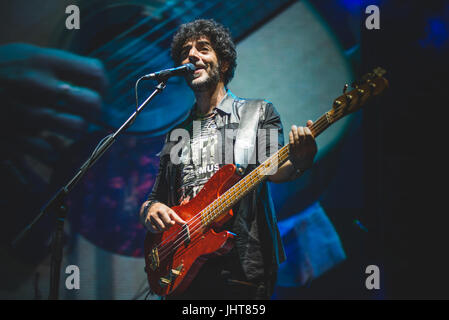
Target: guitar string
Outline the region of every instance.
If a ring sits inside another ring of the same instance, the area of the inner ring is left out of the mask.
[[[149,16],[144,18],[131,27],[111,39],[90,53],[89,56],[94,56],[107,53],[107,49],[115,44],[116,41],[124,37],[131,32],[157,16],[159,14],[163,15],[166,11],[173,10],[179,4],[183,3],[183,1],[177,1],[171,5],[167,5],[159,10],[157,10]],[[161,26],[169,22],[172,22],[177,16],[176,14],[175,16],[171,16],[167,19],[160,22],[150,29],[151,32],[158,30]],[[189,9],[180,12],[184,14],[196,5],[203,3],[200,1],[194,2],[192,7],[188,7]],[[140,41],[149,34],[145,34],[140,36],[136,39]],[[181,10],[187,8],[184,5]]]
[[[136,69],[118,82],[114,84],[113,90],[115,91],[120,89],[129,79],[138,74],[144,69],[153,64],[161,58],[167,58],[162,62],[158,64],[162,64],[166,63],[170,60],[167,56],[165,51],[161,51],[145,64]],[[115,99],[113,103],[120,106],[127,97],[126,95],[123,95],[117,99]],[[228,7],[227,10],[222,10],[221,15],[217,15],[217,17],[228,14],[227,12],[235,9],[238,5],[237,4],[232,7]],[[173,34],[176,29],[175,27],[156,41],[158,42],[164,38],[166,38],[172,34]],[[203,14],[215,6],[221,4],[220,2],[217,2],[199,14]],[[155,48],[157,44],[153,43],[147,48]],[[125,68],[129,66],[129,64],[122,67]],[[115,71],[118,72],[118,70]]]
[[[233,201],[233,193],[236,193],[238,187],[239,191],[241,188],[246,186],[254,180],[254,177],[250,176],[250,174],[236,184],[225,192],[220,198],[219,202],[221,201],[222,203],[217,203],[217,198],[207,207],[187,221],[188,224],[190,224],[189,231],[192,230],[191,235],[195,234],[198,229],[205,227],[202,223],[203,218],[208,214],[212,213],[212,212],[222,206],[221,210],[226,209],[222,207],[225,202],[228,202],[228,207],[232,207],[232,204],[229,204],[229,200]],[[167,247],[162,245],[162,242],[158,247],[158,251],[160,247],[161,256],[165,252],[167,252],[163,250]],[[182,241],[189,237],[184,237],[180,239],[178,238],[176,242],[172,243],[170,247],[177,244],[177,242]],[[183,233],[187,233],[187,230],[182,230]],[[177,236],[182,235],[179,233],[173,235]],[[257,170],[252,172],[253,176],[254,174]],[[237,185],[240,184],[240,186]]]
[[[228,208],[232,207],[238,200],[236,198],[240,198],[246,194],[262,180],[264,180],[267,176],[266,174],[274,169],[272,165],[264,166],[254,171],[252,175],[241,183],[228,190],[229,193],[222,196],[219,200],[214,203],[212,203],[205,213],[198,214],[197,220],[207,221],[207,223],[199,226],[197,224],[193,225],[191,234],[195,235],[200,229],[208,226],[209,222],[213,220]],[[281,163],[287,160],[288,154],[288,148],[283,148],[278,154],[280,164]],[[161,250],[161,259],[165,258],[164,254],[168,251]],[[175,243],[171,246],[172,248],[174,244],[176,249],[180,246]],[[275,159],[271,159],[272,162]]]
[[[246,181],[242,184],[246,177],[239,182],[228,190],[223,195],[223,197],[216,199],[204,209],[199,213],[190,219],[189,221],[196,224],[191,226],[192,231],[189,235],[192,235],[201,229],[207,227],[207,225],[201,225],[201,223],[201,219],[203,215],[203,211],[206,211],[206,214],[212,213],[218,216],[227,208],[233,206],[231,205],[223,208],[219,201],[225,202],[230,199],[223,200],[223,198],[229,197],[225,195],[232,192],[230,191],[241,184],[243,185],[241,187],[246,187],[248,182],[252,183],[254,179],[258,178],[261,175],[257,174],[249,179],[251,181]],[[328,112],[322,115],[311,127],[312,131],[315,131],[314,136],[315,138],[323,131],[332,124],[337,121],[344,116],[345,109],[348,105],[344,104],[337,106],[332,110],[335,111],[331,114]],[[272,157],[278,156],[281,157],[282,153],[289,149],[284,146],[280,151],[275,154],[253,171],[247,177],[251,176],[253,172],[260,171],[259,168],[265,168],[264,164],[270,161],[273,161]],[[163,260],[166,256],[162,258],[163,253],[167,252],[167,250],[163,251],[167,246],[162,246],[164,247],[160,247],[161,251],[161,260]],[[182,243],[184,239],[188,239],[188,235],[185,237],[177,240],[174,244],[176,244],[180,239]],[[330,123],[328,117],[328,116],[334,118]],[[176,234],[172,234],[172,236],[177,236],[182,234],[180,233]],[[219,213],[214,212],[218,208],[220,209]],[[356,90],[352,90],[349,94],[352,94]],[[176,251],[180,244],[174,248]],[[356,102],[360,102],[360,95],[358,95],[359,100]],[[158,248],[163,244],[162,243],[156,247]],[[244,193],[249,191],[250,190],[245,190]],[[170,247],[168,251],[172,251]],[[210,218],[215,220],[215,217]],[[269,168],[268,168],[267,170],[273,170]],[[190,220],[196,218],[194,221]],[[231,199],[231,203],[234,199]],[[199,220],[199,223],[195,223]],[[173,242],[171,246],[173,248]],[[198,224],[200,225],[197,229]],[[240,188],[238,190],[240,193]],[[187,230],[184,231],[187,233]],[[180,231],[183,232],[184,230]]]
[[[285,156],[289,156],[286,153],[290,150],[284,146],[281,150],[268,159],[246,177],[223,194],[223,196],[215,200],[207,207],[189,220],[196,219],[192,221],[188,221],[188,223],[196,223],[189,228],[193,231],[190,234],[191,236],[202,228],[207,227],[207,223],[205,226],[199,223],[205,220],[208,221],[215,219],[215,216],[221,215],[216,212],[216,209],[220,209],[220,213],[224,211],[227,207],[232,207],[234,199],[232,198],[237,191],[240,193],[242,188],[246,188],[243,193],[251,191],[247,188],[248,184],[253,185],[255,181],[259,184],[258,180],[265,179],[266,173],[273,169],[272,165],[266,168],[266,163],[272,162],[276,156],[281,159],[280,162],[286,161]],[[313,124],[316,125],[316,130],[328,124],[325,118],[321,117]],[[187,236],[176,240],[176,242],[172,243],[171,247],[181,241],[188,239],[188,235]],[[168,251],[163,249],[167,247],[166,246],[160,247],[162,261],[162,256]],[[204,213],[210,215],[212,212],[212,218],[206,217],[204,220]],[[181,233],[175,234],[173,235],[178,236],[183,233],[187,233],[187,230],[182,230]],[[231,204],[225,203],[231,200]],[[179,246],[178,244],[174,249],[176,250]],[[237,188],[238,190],[232,190]],[[167,250],[171,251],[170,248]]]
[[[260,181],[265,179],[266,177],[265,173],[273,169],[271,167],[265,168],[265,167],[259,170],[258,174],[254,177],[240,186],[237,190],[230,194],[231,200],[229,205],[224,208],[219,204],[212,207],[210,211],[214,212],[217,208],[221,210],[218,212],[223,212],[227,207],[231,207],[236,201],[236,195],[239,199],[243,196],[249,192]],[[183,248],[178,251],[173,251],[179,248],[182,243],[181,243],[173,248],[173,250],[162,250],[160,256],[160,261],[162,261],[169,257],[173,254],[172,260],[183,254],[188,248]],[[206,225],[202,225],[197,227],[197,225],[192,228],[191,237],[191,241],[196,241],[201,234],[198,232],[208,226]],[[289,149],[285,147],[283,154],[279,154],[279,158],[284,159],[288,156],[285,152]],[[246,187],[249,182],[251,184],[251,188]],[[228,199],[223,202],[227,203]],[[218,216],[220,214],[214,213]],[[197,228],[194,230],[193,230],[196,226]],[[211,218],[214,219],[214,217]]]
[[[252,188],[248,189],[246,184],[250,183],[254,187],[254,180],[261,180],[265,178],[266,174],[261,174],[257,171],[267,171],[272,170],[272,167],[268,167],[261,165],[248,175],[247,177],[251,176],[255,171],[259,174],[256,174],[247,181],[242,180],[227,191],[220,198],[215,200],[206,208],[191,219],[197,217],[197,220],[201,219],[205,210],[207,215],[208,214],[212,213],[212,218],[202,219],[207,221],[207,225],[200,225],[197,229],[193,229],[199,225],[197,224],[192,226],[192,231],[191,235],[195,234],[198,231],[208,226],[209,222],[215,218],[215,216],[219,216],[226,208],[232,207],[233,203],[236,199],[232,198],[236,191],[231,189],[238,188],[237,192],[241,192],[242,187],[245,187],[243,194],[247,193]],[[329,116],[337,118],[329,122],[327,115],[328,113],[323,114],[311,127],[312,131],[315,131],[314,136],[316,137],[329,126],[341,118],[347,105],[341,105],[334,108],[334,113]],[[285,145],[281,150],[272,156],[278,155],[280,159],[288,149]],[[167,256],[162,257],[168,250],[162,251],[161,249],[161,261]],[[231,199],[226,195],[229,191]],[[231,204],[227,203],[228,200],[231,200]],[[274,161],[269,159],[265,162]],[[216,212],[217,208],[221,211]],[[179,245],[174,248],[176,250],[179,246]],[[226,207],[222,207],[224,203]],[[241,197],[239,193],[239,200]],[[358,98],[360,98],[359,94]]]
[[[246,187],[246,188],[243,188],[243,193],[240,187],[239,190],[239,193],[237,194],[238,198],[240,198],[249,192],[250,192],[253,187],[255,187],[254,180],[256,180],[256,183],[260,183],[257,181],[264,180],[267,176],[263,173],[269,171],[273,168],[271,167],[267,168],[263,167],[261,171],[265,171],[260,173],[253,178],[251,182],[251,188],[247,188],[247,187],[245,183],[242,187]],[[172,259],[176,259],[178,256],[184,254],[182,253],[188,249],[186,248],[182,248],[182,249],[176,252],[175,251]],[[168,254],[161,254],[160,261],[164,260],[171,255],[171,252],[168,252]],[[235,197],[231,199],[231,203],[236,201]],[[201,235],[196,232],[191,233],[196,235],[194,236]],[[286,151],[289,149],[287,148],[286,148],[281,151]],[[195,237],[193,241],[195,241],[199,237]],[[179,246],[179,245],[173,249],[176,250]],[[283,156],[289,156],[284,153]],[[204,229],[204,226],[199,227]],[[215,209],[217,209],[218,205]],[[167,253],[166,251],[163,253]]]
[[[215,4],[202,11],[201,14],[203,14],[208,10],[209,10],[216,5],[220,3],[220,1],[218,1],[214,3]],[[235,5],[231,7],[228,7],[226,11],[224,10],[225,15],[227,11],[230,11],[234,9],[238,6],[240,5],[238,4]],[[175,28],[169,31],[170,32],[171,32],[177,29]],[[189,9],[193,8],[194,7],[189,7]],[[186,13],[189,10],[185,10]],[[147,65],[142,66],[144,67],[140,67],[143,68]],[[223,14],[223,11],[222,12]]]
[[[346,105],[344,106],[340,106],[343,107],[332,115],[333,117],[338,115],[338,118],[334,119],[333,118],[331,122],[329,118],[328,119],[327,113],[321,116],[314,124],[316,124],[320,123],[320,124],[316,126],[312,132],[313,133],[315,138],[328,127],[337,121],[341,118],[340,115],[346,112],[346,107],[348,107],[351,105]],[[188,250],[185,248],[174,253],[172,260],[175,260],[179,255],[184,254],[183,250],[184,251]],[[284,146],[279,152],[274,155],[280,154],[279,155],[285,150],[287,150],[290,148],[284,148],[287,146]],[[165,259],[167,256],[161,258],[161,261]],[[198,237],[193,241],[199,241]],[[357,103],[359,103],[361,99],[358,99]],[[328,121],[321,121],[325,119]],[[358,95],[358,98],[360,98],[360,95]],[[259,168],[261,167],[259,166],[255,171]],[[248,189],[244,191],[248,192]],[[281,157],[280,155],[279,158]]]
[[[236,196],[240,197],[251,191],[252,187],[254,187],[257,185],[253,183],[258,181],[256,180],[261,180],[265,179],[262,172],[260,175],[242,185],[236,190],[231,194],[227,197],[231,196],[226,200],[231,200],[227,207],[231,207],[237,201]],[[200,230],[208,226],[199,224],[201,225],[196,224],[193,228],[191,234],[191,238],[193,242],[201,235]],[[181,243],[170,250],[166,251],[168,250],[161,251],[160,257],[160,261],[164,260],[172,254],[170,253],[179,248],[183,244]],[[184,248],[179,251],[175,253],[174,258],[183,253],[184,250],[187,250],[187,248]],[[211,209],[213,210],[220,209],[220,211],[224,211],[224,208],[218,205]],[[248,189],[248,183],[251,186]]]
[[[107,42],[103,44],[88,54],[88,56],[93,57],[97,57],[101,55],[107,55],[108,51],[106,50],[110,50],[109,47],[113,47],[113,45],[117,45],[114,43],[122,38],[123,38],[128,34],[144,25],[146,23],[150,21],[155,17],[153,16],[149,16],[144,18],[135,24],[131,27],[127,29],[120,34],[107,41]],[[111,57],[109,57],[104,60],[106,61]],[[157,25],[156,24],[155,28],[159,26]],[[157,13],[154,14],[157,15]]]
[[[199,218],[200,220],[203,214],[204,217],[204,213],[206,213],[212,209],[213,211],[212,205],[215,203],[213,202],[209,204],[209,206],[204,209],[196,215],[191,218],[191,219],[186,222],[190,224],[196,222]],[[254,174],[256,173],[257,169],[254,170],[254,171],[249,174],[232,187],[226,192],[222,196],[222,198],[226,196],[228,191],[232,193],[233,188],[239,187],[238,186],[238,184],[242,184],[247,182],[247,180],[251,179]],[[272,156],[273,158],[277,154],[279,154],[280,150],[276,153],[276,154]],[[159,246],[163,245],[165,241],[159,245]],[[168,238],[164,240],[172,240]],[[267,159],[268,162],[271,159]],[[216,198],[214,201],[217,200]],[[194,227],[195,225],[191,226]],[[225,199],[228,200],[230,199]]]
[[[153,57],[146,63],[129,74],[114,85],[113,90],[117,90],[121,86],[127,81],[138,74],[144,69],[151,65],[161,57],[166,57],[166,51],[160,51],[157,55]],[[229,7],[224,10],[220,11],[220,15],[217,15],[217,17],[224,16],[228,14],[228,12],[234,10],[239,4],[235,4],[233,7]],[[157,43],[173,34],[177,28],[173,28],[173,29],[166,33],[161,37],[157,41]],[[222,3],[218,1],[208,8],[202,14],[209,10],[213,7]],[[144,50],[147,51],[151,48],[152,49],[156,47],[156,43],[152,43],[149,47]],[[139,55],[139,54],[130,57],[132,58]],[[124,65],[123,68],[125,68],[129,65]],[[118,73],[118,70],[114,71]]]
[[[221,198],[223,199],[222,202],[225,202],[231,200],[225,195],[229,192],[233,192],[233,188],[239,188],[240,183],[242,187],[246,187],[247,183],[252,181],[260,175],[258,171],[265,170],[265,167],[263,164],[258,168],[257,168],[247,176],[238,183],[229,189]],[[208,214],[208,210],[210,212],[222,206],[223,204],[216,204],[217,199],[202,211],[190,219],[187,223],[192,223],[196,222],[204,217],[204,213]],[[266,161],[267,162],[273,161],[277,154],[280,158],[284,156],[284,152],[288,151],[289,149],[284,147]],[[322,122],[327,120],[323,116],[314,123],[318,129],[323,126]],[[198,225],[191,225],[192,230]],[[267,170],[272,170],[271,166],[270,168],[266,169]],[[222,211],[226,208],[221,208]],[[207,218],[202,220],[206,220],[209,218],[205,217]],[[162,242],[158,247],[163,244]],[[175,233],[174,236],[178,236]],[[163,247],[160,247],[162,251]],[[164,239],[169,241],[168,239]],[[323,124],[326,125],[326,123]]]
[[[125,46],[116,52],[110,57],[107,59],[110,59],[116,55],[142,42],[144,38],[156,31],[161,27],[166,24],[171,20],[173,20],[183,15],[187,12],[191,11],[196,7],[194,6],[189,7],[184,11],[171,17],[171,19],[163,22],[158,25],[156,30],[153,28],[135,40],[130,42]],[[154,41],[148,46],[127,58],[130,60],[136,59],[154,48],[156,48],[157,44],[174,33],[178,27],[176,27],[166,31],[165,31],[163,36],[158,37],[158,39]],[[220,1],[216,1],[206,8],[200,13],[203,14],[221,3]],[[121,68],[121,66],[126,65],[127,61],[128,60],[124,60],[124,61],[113,68],[110,72],[118,72]],[[162,52],[165,54],[165,51]]]
[[[144,18],[135,25],[131,27],[107,42],[87,55],[90,56],[97,56],[106,53],[105,50],[112,45],[118,40],[122,38],[148,21],[152,19],[158,13],[157,9],[155,13],[148,17]],[[205,2],[199,1],[197,2],[193,2],[191,6],[183,6],[180,13],[170,16],[170,18],[163,21],[153,27],[147,32],[139,37],[134,41],[132,43],[137,46],[137,44],[143,41],[143,38],[156,31],[160,29],[164,25],[174,20],[180,16],[190,11],[193,11],[198,4],[200,6]],[[198,16],[205,14],[209,10],[218,5],[222,3],[220,0],[218,0],[204,10],[199,12]],[[161,14],[174,8],[183,1],[178,1],[172,5],[166,6],[160,10],[159,10]],[[134,74],[138,73],[158,58],[162,54],[160,54],[155,58],[154,58],[148,63],[135,70]],[[165,36],[161,36],[158,41],[161,39],[173,34],[177,27],[166,32]],[[118,85],[115,85],[113,89],[116,90],[125,81],[130,77],[128,76],[124,81],[120,81]],[[145,50],[156,47],[156,43],[151,43]],[[109,56],[104,62],[107,62],[112,58]],[[230,10],[234,10],[235,6],[230,8]],[[198,11],[203,9],[203,8],[198,8]],[[129,65],[124,65],[124,69]],[[128,49],[132,46],[127,46]]]
[[[334,112],[333,117],[337,116],[336,119],[332,119],[332,121],[328,121],[328,119],[326,115],[327,114],[322,115],[313,125],[317,124],[313,131],[315,131],[314,136],[316,137],[328,127],[332,124],[340,119],[342,114],[345,113],[347,105],[341,105],[334,108]],[[177,252],[173,255],[173,259],[174,259],[181,254],[187,249],[185,248],[184,250],[182,249]],[[284,146],[279,152],[275,154],[280,156],[281,152],[281,151],[288,150],[289,149]],[[168,255],[162,256],[161,254],[161,261],[163,260],[170,255],[169,251]],[[244,192],[250,192],[247,188]],[[219,206],[215,206],[214,210],[218,207],[220,206],[218,205]],[[197,236],[194,240],[194,241],[199,238]],[[253,171],[253,172],[259,169],[260,167]],[[220,210],[224,211],[224,208]],[[361,100],[359,98],[358,102]],[[360,98],[360,95],[357,97]],[[327,121],[323,121],[326,119]],[[217,198],[214,202],[216,202]],[[336,109],[341,108],[338,110]],[[226,194],[229,190],[225,193]],[[177,248],[176,246],[175,251]],[[372,91],[371,94],[372,96]],[[239,199],[241,198],[240,196]],[[231,199],[234,200],[236,199]]]
[[[190,5],[182,7],[186,10],[170,16],[170,18],[163,20],[157,24],[153,27],[151,27],[144,33],[133,40],[127,43],[122,47],[107,58],[106,61],[111,61],[115,57],[128,50],[135,47],[147,37],[152,34],[159,30],[166,25],[170,23],[188,12],[193,10],[198,3],[193,3]],[[155,47],[156,43],[152,43],[149,47]],[[172,32],[170,30],[164,32],[164,34]],[[171,8],[168,8],[164,11],[167,11]],[[133,59],[133,56],[129,57]]]
[[[209,205],[196,215],[191,217],[190,219],[186,221],[189,224],[191,224],[197,221],[197,219],[200,219],[202,214],[204,215],[206,209],[211,206],[214,202],[211,202]],[[164,249],[162,247],[165,243],[169,241],[173,238],[177,236],[177,234],[172,234],[172,236],[171,238],[169,237],[165,239],[159,245],[158,243],[158,248]],[[250,173],[236,184],[235,187],[238,183],[242,183],[249,179],[251,175],[251,173]],[[227,190],[230,191],[231,191],[234,186]],[[223,197],[227,194],[225,193],[221,196]],[[216,200],[215,198],[214,201]]]
[[[165,21],[164,22],[157,25],[148,32],[143,35],[137,40],[142,41],[142,39],[160,28],[169,22]],[[153,17],[147,17],[149,18],[145,18],[140,22],[139,22],[138,26],[134,26],[125,32],[118,36],[113,39],[114,40],[115,40],[119,39],[127,34],[137,27],[144,23],[146,19],[150,19]],[[214,211],[222,205],[220,204],[216,204],[216,205],[211,207],[212,212]],[[200,220],[202,217],[202,212],[200,212],[200,213],[190,219],[191,220],[197,216],[199,217],[195,220]],[[188,7],[184,11],[184,13],[194,9],[195,5]],[[104,49],[108,46],[102,46],[95,51],[93,52],[97,54],[100,49]],[[214,5],[203,11],[203,13],[219,3],[221,1],[217,1]],[[171,21],[177,18],[177,15],[174,16],[173,15],[169,21]],[[213,205],[218,199],[215,200],[215,201],[209,205]],[[133,56],[130,58],[134,58],[139,55],[140,54]],[[167,12],[170,8],[164,8]],[[133,46],[128,44],[127,48],[132,47],[130,46]],[[241,186],[246,186],[246,182]],[[155,47],[156,43],[151,45]],[[251,178],[248,182],[249,182],[253,181],[252,180]],[[225,199],[225,203],[227,202],[226,201],[230,199],[227,199]],[[206,215],[207,214],[211,213],[206,211]],[[230,198],[231,202],[235,199],[231,199]],[[147,65],[144,65],[144,66],[140,68],[143,68]],[[135,40],[134,43],[138,43]],[[171,33],[171,30],[168,32]],[[195,222],[197,221],[193,221],[191,222]],[[315,123],[318,123],[318,119],[317,122]],[[231,190],[230,188],[228,191]],[[195,226],[198,225],[197,223]],[[123,49],[124,48],[120,49],[123,50]],[[109,59],[111,58],[110,56]],[[210,206],[206,207],[207,208]],[[210,218],[213,219],[215,218]]]
[[[215,16],[215,19],[224,16],[228,15],[228,13],[234,11],[237,7],[242,8],[242,3],[235,2],[233,5],[229,5],[220,10],[218,15]],[[203,8],[198,8],[198,10],[203,10],[196,15],[198,16],[203,15],[208,11],[215,7],[215,6],[224,4],[225,3],[219,0],[215,2],[210,6]],[[179,14],[171,17],[173,21],[176,17],[185,14],[185,13],[194,9],[196,4],[200,6],[205,2],[199,1]],[[157,42],[153,42],[151,46],[147,47],[144,51],[140,51],[135,55],[129,58],[135,58],[144,53],[148,48],[154,47]],[[166,32],[164,38],[175,32],[178,26]],[[138,38],[140,40],[148,35],[148,33]],[[157,40],[159,41],[162,39],[160,38]],[[246,5],[243,3],[243,7]]]
[[[202,213],[204,217],[204,213],[203,211],[205,210],[213,204],[215,203],[213,202],[212,202],[204,209],[196,215],[192,217],[189,220],[185,221],[189,224],[190,224],[197,221],[197,220],[201,218]],[[244,179],[250,179],[252,174],[256,173],[256,170],[261,168],[257,168],[241,180],[234,186],[227,190],[232,192],[232,188],[237,186],[239,183],[243,183],[247,180]],[[163,249],[163,245],[167,242],[172,240],[173,238],[177,236],[177,234],[173,232],[172,236],[165,239],[160,243],[157,246],[158,249]],[[314,126],[318,126],[324,118],[320,117],[314,124]],[[269,158],[266,162],[270,161],[274,161],[271,159],[281,152],[282,148],[280,150]],[[222,195],[224,197],[226,193]],[[225,199],[228,200],[230,199]]]

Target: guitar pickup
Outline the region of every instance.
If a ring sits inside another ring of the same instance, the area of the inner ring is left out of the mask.
[[[187,247],[191,241],[190,233],[188,224],[186,224],[188,223],[184,224],[183,229],[184,230],[183,235],[185,235],[185,238],[184,243],[185,247]]]

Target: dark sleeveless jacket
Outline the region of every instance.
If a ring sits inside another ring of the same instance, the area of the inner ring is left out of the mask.
[[[234,217],[225,225],[226,229],[236,234],[236,249],[247,281],[255,281],[275,278],[278,265],[285,260],[285,254],[278,228],[277,222],[268,182],[261,183],[252,191],[242,198],[238,204],[233,207]],[[257,129],[266,129],[277,130],[278,137],[278,148],[282,147],[284,142],[282,125],[279,115],[272,104],[265,100],[251,100],[238,98],[228,90],[226,95],[217,107],[216,121],[218,130],[233,129],[239,128],[242,120],[252,116],[260,118],[257,122]],[[177,188],[180,166],[172,163],[170,159],[170,150],[179,141],[169,141],[170,133],[174,130],[180,128],[190,128],[193,120],[193,108],[187,119],[170,131],[166,137],[166,142],[160,154],[160,165],[159,172],[151,193],[148,198],[151,202],[161,202],[171,207],[179,205],[178,200]],[[242,164],[245,169],[245,174],[250,172],[260,164],[258,159],[255,164]],[[257,141],[256,146],[264,148],[268,148],[265,143]],[[237,137],[253,135],[249,132],[242,135],[238,133]],[[251,109],[252,112],[243,112],[244,108]],[[256,128],[245,128],[245,130],[253,130]]]

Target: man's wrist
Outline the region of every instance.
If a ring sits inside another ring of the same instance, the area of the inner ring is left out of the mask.
[[[297,178],[302,175],[305,170],[298,168],[292,160],[290,160],[291,166],[293,172],[291,174],[291,180],[295,180]]]
[[[302,175],[302,174],[304,171],[305,170],[298,169],[293,166],[291,167],[293,167],[293,171],[292,180],[296,179],[297,178]]]
[[[145,225],[145,222],[148,215],[148,213],[152,205],[159,202],[160,201],[153,200],[149,200],[144,206],[142,211],[141,218],[142,223]]]
[[[148,200],[147,204],[144,207],[144,213],[147,214],[152,205],[157,204],[155,203],[159,203],[159,201],[155,200]]]
[[[291,162],[293,167],[295,171],[299,171],[303,172],[306,171],[307,168],[302,167],[300,166],[294,161],[290,159],[290,163]]]

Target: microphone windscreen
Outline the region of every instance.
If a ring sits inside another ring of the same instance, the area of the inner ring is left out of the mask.
[[[189,69],[187,70],[194,71],[196,70],[196,68],[192,63],[188,63],[184,65]]]

